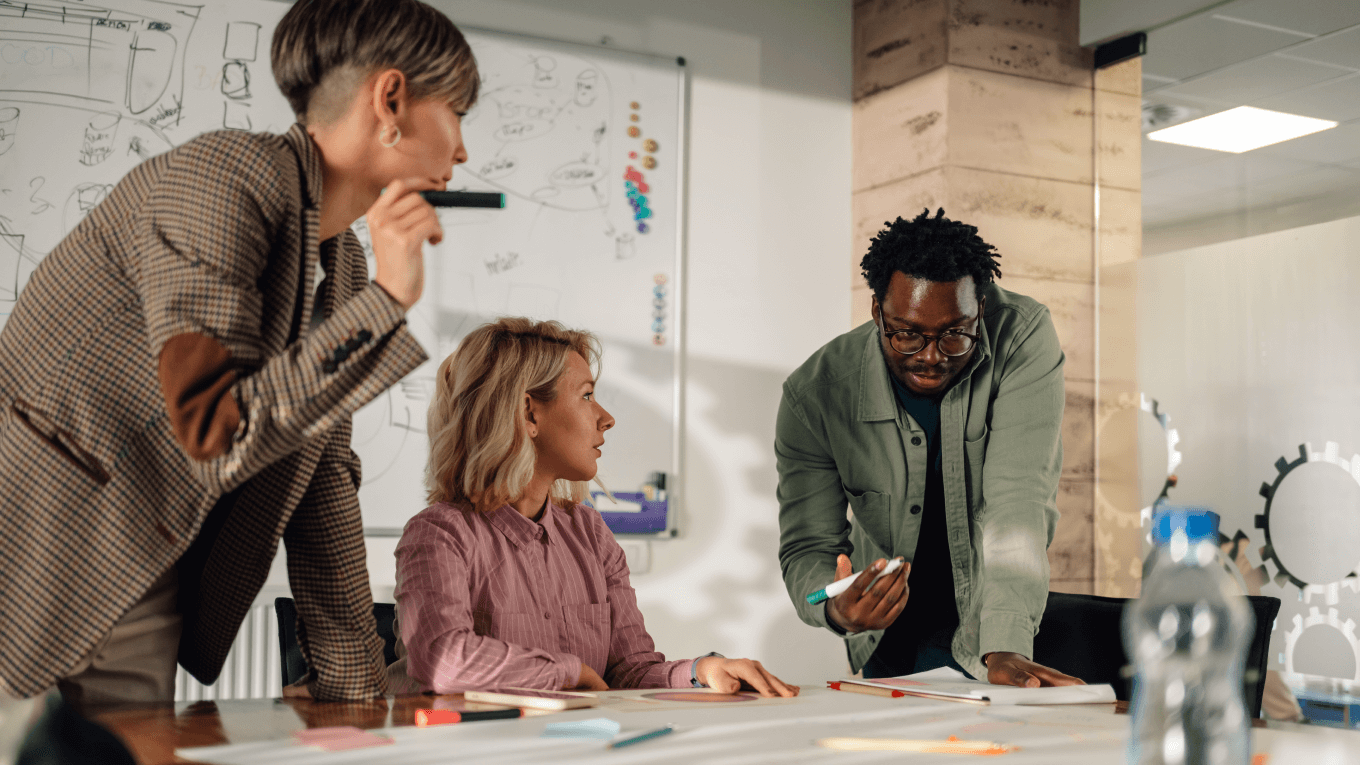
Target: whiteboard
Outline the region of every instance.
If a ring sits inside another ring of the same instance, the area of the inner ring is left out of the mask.
[[[360,497],[366,529],[377,536],[398,533],[405,520],[425,507],[426,413],[438,364],[472,328],[499,315],[526,315],[596,332],[604,348],[604,365],[597,398],[617,418],[601,459],[601,477],[621,501],[605,516],[618,533],[672,533],[675,477],[680,471],[681,276],[685,70],[682,61],[465,29],[483,74],[482,98],[463,122],[470,161],[456,170],[450,188],[505,192],[504,210],[440,210],[446,241],[427,250],[426,293],[407,320],[432,359],[355,415],[353,445],[364,465]],[[37,264],[137,163],[212,129],[285,132],[295,119],[271,77],[268,42],[288,5],[262,0],[219,2],[0,0],[0,328]],[[656,472],[667,473],[670,492],[641,492]],[[363,219],[354,228],[368,247]]]
[[[360,497],[366,524],[372,534],[396,534],[406,519],[424,507],[423,475],[427,456],[426,414],[438,365],[474,327],[504,314],[554,320],[596,333],[603,347],[603,366],[596,399],[616,417],[600,462],[600,477],[619,502],[596,499],[615,533],[673,534],[680,444],[680,332],[685,66],[678,60],[467,29],[483,80],[479,101],[462,122],[469,162],[456,168],[450,189],[502,191],[507,201],[504,210],[440,210],[445,242],[428,250],[426,294],[407,317],[411,329],[433,358],[354,417],[354,447],[364,463]],[[669,492],[643,492],[655,472],[666,474]],[[355,230],[367,242],[362,221]]]

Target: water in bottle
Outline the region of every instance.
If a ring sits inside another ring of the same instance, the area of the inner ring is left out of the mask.
[[[1243,661],[1255,624],[1250,607],[1221,563],[1216,515],[1206,509],[1165,506],[1153,520],[1154,551],[1145,566],[1141,597],[1128,603],[1123,618],[1124,642],[1136,671],[1131,709],[1132,731],[1128,762],[1143,765],[1248,765],[1250,759],[1249,733],[1243,687]]]

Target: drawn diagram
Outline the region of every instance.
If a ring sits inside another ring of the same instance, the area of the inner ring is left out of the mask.
[[[474,176],[524,200],[566,210],[602,209],[608,206],[608,195],[602,184],[610,175],[611,102],[608,78],[595,64],[568,54],[523,54],[498,45],[472,45],[483,73],[483,89],[477,105],[463,121],[464,138],[473,159],[467,168]]]

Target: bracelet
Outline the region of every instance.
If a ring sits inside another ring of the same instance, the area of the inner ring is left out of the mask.
[[[703,658],[713,657],[720,658],[727,658],[716,652],[711,652],[693,660],[691,667],[691,681],[692,687],[699,688],[709,687],[704,684],[699,682],[697,678],[697,663]]]

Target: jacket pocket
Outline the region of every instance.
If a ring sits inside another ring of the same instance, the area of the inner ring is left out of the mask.
[[[890,513],[890,495],[886,493],[867,491],[858,494],[845,490],[853,516],[853,524],[861,529],[871,542],[885,552],[893,550],[893,531]]]
[[[983,471],[986,451],[990,432],[986,426],[978,438],[970,441],[965,441],[965,468],[968,479],[967,484],[968,495],[967,500],[969,511],[975,518],[980,517],[984,509],[985,499],[982,493]]]
[[[14,429],[16,439],[23,440],[26,436],[35,439],[34,445],[39,451],[33,452],[35,460],[40,453],[55,454],[99,486],[107,485],[111,477],[96,458],[77,443],[71,435],[57,426],[51,418],[35,409],[22,400],[16,398],[11,407],[11,414],[22,427]]]

